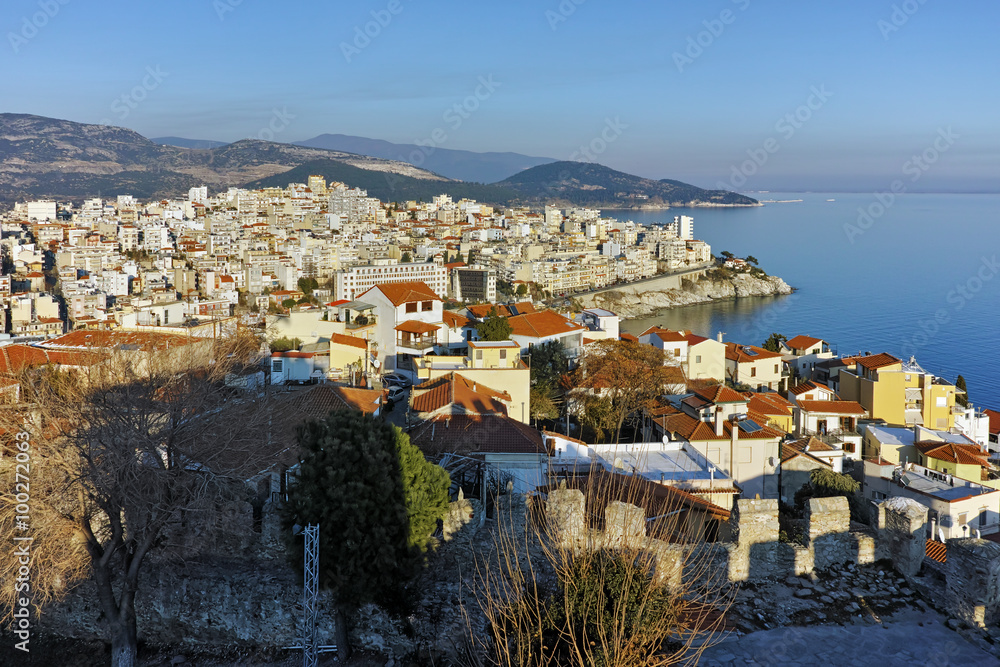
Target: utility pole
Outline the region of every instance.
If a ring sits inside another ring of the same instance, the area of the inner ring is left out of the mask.
[[[318,667],[318,657],[317,632],[318,593],[319,524],[308,524],[304,530],[304,582],[303,605],[304,622],[303,635],[303,667]]]

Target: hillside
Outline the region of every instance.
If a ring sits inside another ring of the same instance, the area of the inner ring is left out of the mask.
[[[211,149],[192,149],[160,145],[131,130],[21,114],[0,114],[0,203],[21,199],[40,197],[63,199],[130,194],[142,198],[185,195],[188,188],[199,185],[219,189],[281,173],[299,165],[316,160],[337,160],[359,168],[437,181],[445,180],[440,176],[405,163],[342,152],[253,140],[245,140]]]
[[[415,200],[430,201],[433,196],[447,193],[456,201],[462,198],[474,199],[483,203],[501,205],[521,197],[516,190],[495,185],[486,185],[456,181],[432,181],[362,169],[336,160],[319,160],[304,164],[286,172],[244,184],[246,188],[284,187],[290,182],[306,182],[309,175],[321,175],[329,181],[337,181],[366,190],[369,196],[385,201],[398,201]]]
[[[667,179],[657,181],[628,174],[598,164],[562,161],[525,170],[496,184],[517,190],[527,199],[565,206],[585,206],[597,208],[655,208],[667,206],[759,206],[757,200],[732,192],[720,190],[706,190],[689,184]]]
[[[296,145],[351,152],[382,158],[404,161],[452,179],[478,183],[494,183],[531,167],[554,162],[552,158],[534,157],[511,152],[477,152],[436,147],[424,148],[414,144],[397,144],[386,141],[339,134],[323,134],[305,141],[295,142]]]

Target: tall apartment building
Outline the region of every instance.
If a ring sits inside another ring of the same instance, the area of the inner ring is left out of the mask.
[[[409,282],[423,282],[442,298],[446,298],[448,289],[447,270],[440,261],[430,262],[404,263],[380,265],[362,265],[334,272],[334,289],[332,298],[336,300],[353,300],[358,296],[378,284]]]
[[[452,291],[456,300],[463,301],[481,303],[485,302],[496,303],[496,273],[491,270],[467,268],[457,268],[452,271]]]

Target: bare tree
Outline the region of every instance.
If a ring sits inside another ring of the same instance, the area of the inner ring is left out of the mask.
[[[529,499],[530,520],[521,522],[515,511],[499,515],[492,550],[478,558],[475,595],[484,628],[473,628],[472,609],[466,611],[470,626],[471,664],[504,666],[645,667],[696,663],[702,651],[717,641],[737,589],[729,582],[726,568],[713,558],[713,545],[706,542],[705,524],[692,518],[690,497],[636,477],[604,473],[577,481],[587,508],[572,536],[567,540],[565,516],[555,518],[537,498]],[[620,523],[615,533],[605,522],[605,509],[612,503],[632,507],[633,535]],[[565,490],[553,485],[542,490],[550,494]]]
[[[86,364],[69,371],[49,367],[26,369],[21,376],[21,402],[2,411],[0,421],[8,451],[20,440],[30,443],[30,522],[18,524],[15,504],[6,495],[0,507],[0,538],[11,544],[12,535],[31,535],[35,557],[30,564],[33,602],[40,610],[88,576],[93,580],[109,633],[114,667],[130,667],[135,664],[138,637],[135,605],[140,573],[152,554],[164,552],[188,522],[211,523],[218,501],[242,494],[247,479],[267,466],[266,438],[260,435],[270,412],[263,397],[226,387],[225,376],[255,362],[259,344],[252,335],[240,334],[217,341],[136,336],[137,345],[126,345],[105,354],[82,356]],[[13,609],[13,587],[4,586],[0,598]],[[12,564],[0,562],[0,579],[13,578]],[[14,456],[4,456],[5,468],[12,467]]]

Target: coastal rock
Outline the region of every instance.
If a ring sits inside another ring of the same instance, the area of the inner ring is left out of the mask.
[[[625,319],[645,317],[663,309],[747,297],[784,295],[791,294],[794,289],[778,276],[753,276],[748,273],[739,273],[724,277],[709,275],[684,280],[681,288],[655,289],[655,283],[644,287],[642,283],[632,286],[626,285],[621,288],[583,295],[580,300],[585,307],[604,308],[612,311]]]

